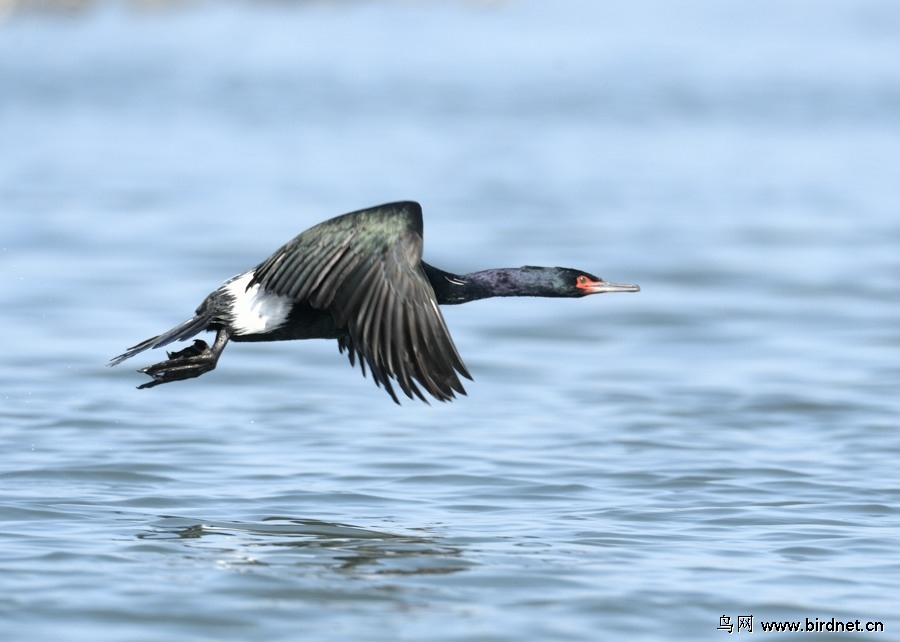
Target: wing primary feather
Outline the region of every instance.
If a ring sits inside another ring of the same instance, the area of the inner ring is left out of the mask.
[[[346,241],[336,248],[330,250],[329,256],[325,257],[316,267],[314,272],[311,268],[308,275],[304,274],[307,292],[311,292],[316,291],[327,277],[330,274],[344,261],[347,253],[350,249],[349,238]]]
[[[394,374],[389,336],[385,341],[383,330],[386,319],[389,315],[388,310],[394,309],[403,302],[398,301],[384,281],[376,285],[372,295],[373,300],[366,330],[369,342],[376,360],[379,364],[383,365],[388,373]]]
[[[435,343],[433,329],[427,318],[423,319],[420,314],[410,315],[415,321],[415,328],[412,335],[414,342],[413,349],[416,353],[417,379],[421,382],[428,392],[443,402],[448,399],[445,388],[439,380],[441,365],[439,361],[434,359],[431,348]],[[420,312],[421,308],[416,311]]]
[[[360,302],[366,294],[366,284],[367,272],[358,270],[349,275],[340,291],[333,298],[329,308],[334,316],[336,323],[340,326],[348,326],[350,321],[350,315],[358,312]]]
[[[427,334],[426,344],[428,373],[439,389],[445,394],[453,394],[448,392],[447,380],[455,377],[452,367],[447,363],[443,349],[445,342],[443,329],[440,316],[428,315],[421,319],[421,326]]]
[[[384,348],[387,366],[395,375],[399,381],[406,379],[406,369],[401,354],[401,347],[399,339],[394,333],[395,318],[403,313],[404,302],[395,300],[392,305],[385,305],[379,327],[380,331],[380,337],[379,341]]]
[[[331,307],[334,300],[347,290],[347,282],[359,268],[361,260],[349,247],[347,252],[343,253],[340,259],[321,281],[315,290],[309,293],[311,305],[320,309],[330,309],[334,312]]]

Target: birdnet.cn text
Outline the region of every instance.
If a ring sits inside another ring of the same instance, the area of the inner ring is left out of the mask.
[[[882,621],[840,620],[835,618],[825,619],[807,617],[803,620],[758,620],[754,622],[754,615],[740,615],[734,618],[723,614],[719,619],[717,630],[724,631],[730,634],[743,632],[750,633],[759,631],[764,632],[791,632],[802,633],[806,632],[823,633],[861,633],[884,632],[884,625]]]

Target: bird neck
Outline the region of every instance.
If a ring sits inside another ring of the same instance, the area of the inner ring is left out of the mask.
[[[546,268],[530,267],[489,269],[462,275],[458,275],[435,268],[423,262],[423,267],[436,295],[437,301],[440,305],[457,304],[493,297],[520,297],[529,296],[544,297],[561,296],[548,283],[545,273]]]

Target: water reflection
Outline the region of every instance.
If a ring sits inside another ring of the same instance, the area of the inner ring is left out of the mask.
[[[345,524],[316,520],[273,516],[265,518],[260,522],[203,522],[183,517],[163,517],[155,528],[137,536],[144,540],[183,540],[186,545],[196,549],[215,550],[217,554],[241,558],[243,564],[261,565],[290,564],[325,565],[336,571],[385,575],[448,574],[468,569],[474,564],[464,559],[461,548],[441,542],[435,537],[394,533]]]

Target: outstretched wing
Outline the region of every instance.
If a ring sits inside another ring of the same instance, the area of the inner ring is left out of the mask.
[[[367,364],[377,384],[382,384],[397,402],[391,383],[392,378],[407,396],[425,399],[418,386],[437,399],[446,402],[454,397],[454,392],[466,394],[456,373],[471,379],[452,341],[431,286],[422,268],[422,217],[420,204],[413,202],[397,202],[346,214],[324,222],[300,234],[257,267],[248,288],[258,283],[271,292],[307,303],[314,308],[330,312],[337,327],[348,332],[339,345],[349,350],[351,364],[358,357],[364,373]]]

